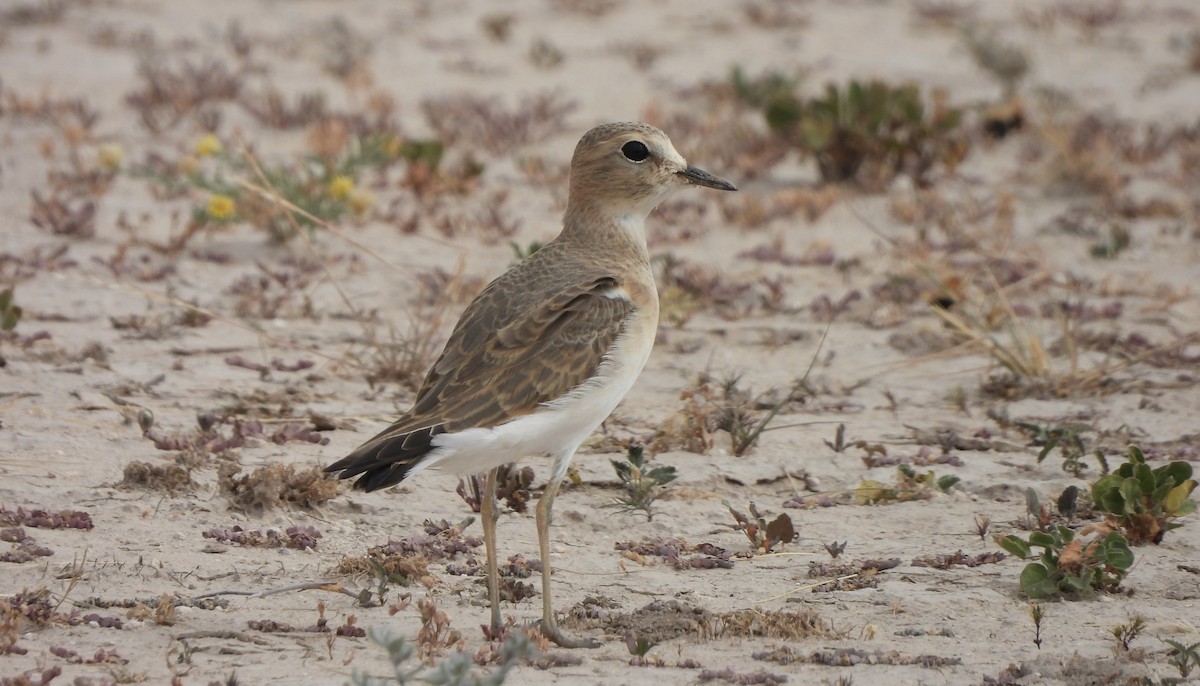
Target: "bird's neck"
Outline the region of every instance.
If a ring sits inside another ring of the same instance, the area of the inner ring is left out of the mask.
[[[600,208],[590,203],[570,202],[564,216],[562,236],[587,249],[600,251],[599,254],[611,254],[634,253],[648,263],[649,259],[645,230],[646,213],[636,208]]]

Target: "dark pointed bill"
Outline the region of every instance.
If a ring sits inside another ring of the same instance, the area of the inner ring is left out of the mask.
[[[689,166],[684,170],[680,170],[677,174],[693,184],[721,190],[732,191],[737,191],[736,187],[727,181],[694,166]]]

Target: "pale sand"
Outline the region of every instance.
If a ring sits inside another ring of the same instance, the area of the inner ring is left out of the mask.
[[[295,410],[358,418],[358,430],[328,431],[329,444],[251,442],[236,453],[245,471],[264,464],[327,465],[353,448],[410,400],[395,384],[371,392],[358,369],[338,362],[362,333],[342,297],[406,331],[416,271],[439,267],[489,279],[513,260],[507,240],[485,240],[471,224],[493,191],[505,189],[518,243],[554,236],[565,196],[564,181],[534,186],[516,164],[524,156],[564,165],[579,134],[598,121],[648,119],[665,125],[679,109],[677,90],[726,77],[730,66],[809,70],[809,93],[828,80],[879,77],[945,88],[956,103],[993,102],[1001,89],[973,64],[955,31],[919,22],[910,3],[770,3],[808,21],[764,28],[733,2],[624,2],[597,18],[539,3],[283,2],[116,0],[68,5],[64,18],[44,24],[1,27],[0,64],[6,94],[83,97],[102,115],[84,154],[107,142],[123,146],[126,167],[155,150],[174,160],[201,136],[191,119],[156,137],[142,128],[124,96],[140,85],[134,47],[102,45],[94,36],[102,25],[127,38],[148,30],[170,55],[233,57],[218,37],[237,18],[265,74],[248,78],[247,89],[269,83],[287,94],[323,90],[332,109],[362,109],[363,100],[319,68],[329,19],[338,16],[371,42],[372,88],[395,96],[403,129],[427,136],[422,100],[467,92],[512,103],[550,90],[576,105],[559,133],[501,156],[485,153],[482,186],[464,199],[442,197],[443,212],[464,218],[461,234],[447,241],[427,222],[412,236],[380,221],[342,228],[389,264],[326,232],[279,247],[248,226],[196,237],[166,279],[142,283],[102,266],[126,239],[116,221],[150,213],[141,235],[160,241],[199,199],[156,201],[145,182],[122,174],[99,202],[95,239],[69,241],[74,267],[40,273],[16,286],[25,315],[16,332],[52,334],[27,350],[0,344],[9,365],[0,371],[0,506],[85,509],[96,523],[93,531],[25,529],[55,555],[22,564],[0,563],[0,595],[41,587],[63,593],[62,571],[85,556],[84,573],[60,611],[74,602],[259,590],[326,578],[343,556],[420,532],[425,518],[459,520],[468,513],[452,478],[428,473],[393,492],[344,494],[314,511],[276,510],[256,519],[229,511],[212,466],[194,471],[200,489],[177,496],[114,488],[131,459],[163,464],[169,459],[120,417],[105,391],[151,409],[160,432],[191,431],[198,413],[291,388]],[[1020,561],[945,570],[909,566],[917,556],[999,550],[973,533],[975,515],[991,517],[993,533],[1010,531],[1024,515],[1024,489],[1034,487],[1048,502],[1071,483],[1056,452],[1039,466],[1027,436],[986,418],[989,407],[1030,421],[1081,421],[1111,432],[1125,425],[1144,446],[1167,442],[1196,455],[1196,369],[1139,364],[1117,372],[1120,392],[1001,402],[980,395],[980,381],[996,367],[981,353],[905,356],[888,340],[944,329],[926,306],[889,306],[870,290],[891,273],[916,273],[886,239],[911,242],[917,232],[891,217],[889,195],[849,192],[815,223],[793,214],[752,230],[728,225],[719,206],[816,181],[815,165],[792,157],[755,180],[702,157],[703,144],[668,128],[676,146],[691,161],[740,185],[733,200],[689,190],[675,200],[702,207],[695,237],[682,241],[660,212],[649,219],[653,253],[672,253],[744,282],[782,274],[786,314],[754,313],[732,322],[705,308],[678,329],[666,324],[646,371],[608,426],[616,438],[647,434],[681,408],[679,393],[702,371],[742,373],[744,388],[783,387],[806,370],[824,329],[807,306],[820,295],[863,294],[831,327],[810,379],[829,391],[779,416],[776,424],[813,424],[767,432],[747,456],[732,457],[724,433],[708,455],[670,451],[655,458],[680,470],[674,496],[659,501],[653,522],[611,509],[614,453],[579,456],[583,487],[565,489],[557,502],[555,606],[564,610],[588,596],[605,596],[629,613],[656,599],[677,599],[715,612],[811,608],[846,636],[790,643],[799,653],[846,648],[961,659],[955,667],[784,665],[751,658],[784,640],[680,637],[650,651],[671,665],[690,658],[709,669],[788,674],[791,683],[968,684],[1022,662],[1036,672],[1019,683],[1092,683],[1061,666],[1077,653],[1102,674],[1172,676],[1160,637],[1194,644],[1200,616],[1200,526],[1193,517],[1161,545],[1135,548],[1139,560],[1124,585],[1131,593],[1047,603],[1040,651],[1017,583]],[[267,619],[309,627],[323,599],[330,625],[386,626],[413,639],[421,626],[415,600],[430,595],[475,652],[487,614],[484,588],[433,563],[434,587],[412,586],[413,605],[393,615],[320,590],[252,598],[232,596],[222,611],[180,609],[172,627],[126,620],[125,629],[56,625],[19,636],[27,655],[0,655],[0,675],[14,675],[40,664],[64,667],[58,682],[115,671],[167,684],[188,632],[234,630],[261,639],[194,638],[186,684],[204,684],[235,671],[242,684],[345,683],[352,671],[386,675],[385,653],[366,639],[252,632],[246,621]],[[938,186],[947,197],[1012,195],[1016,215],[1004,257],[1035,260],[1047,282],[1011,295],[1034,311],[1053,300],[1124,305],[1119,317],[1085,323],[1087,332],[1140,333],[1159,345],[1198,328],[1197,189],[1179,186],[1179,161],[1120,167],[1138,201],[1160,198],[1192,208],[1181,218],[1126,220],[1133,244],[1112,261],[1090,258],[1088,246],[1102,238],[1071,235],[1050,227],[1070,206],[1100,207],[1099,197],[1053,189],[1047,163],[1024,162],[1022,149],[1039,143],[1029,131],[994,145],[977,145],[955,180]],[[1181,1],[1125,4],[1125,16],[1089,35],[1067,20],[1040,30],[1019,18],[1033,3],[982,3],[978,16],[1030,51],[1032,71],[1020,88],[1031,103],[1038,88],[1062,90],[1082,107],[1145,123],[1198,125],[1200,83],[1172,44],[1200,26],[1197,11]],[[892,456],[916,453],[908,427],[990,433],[1010,451],[953,450],[965,465],[924,467],[963,479],[953,493],[897,505],[783,509],[802,481],[781,478],[807,472],[824,492],[841,492],[868,478],[891,482],[895,467],[865,468],[858,447],[836,454],[825,445],[842,422],[849,440],[884,444]],[[64,242],[28,222],[31,189],[46,189],[46,170],[66,167],[66,144],[54,127],[7,110],[0,117],[0,253],[18,255]],[[648,535],[747,549],[720,500],[792,516],[800,536],[779,555],[736,560],[733,570],[681,570],[623,559],[612,544]],[[304,290],[318,315],[239,323],[228,288],[238,277],[315,256],[339,257]],[[543,671],[521,666],[508,683],[695,683],[699,669],[631,667],[622,636],[603,636],[604,648],[571,653],[582,663]],[[808,562],[829,560],[822,543],[849,541],[843,560],[900,558],[875,589],[783,595],[808,583]],[[220,314],[216,321],[158,340],[127,337],[108,318],[169,314],[166,292]],[[310,524],[323,533],[316,552],[215,545],[200,532],[236,524],[252,530]],[[268,161],[291,161],[305,149],[303,131],[266,129],[233,105],[220,105],[225,144],[236,130]],[[783,266],[735,256],[777,238],[791,255],[822,242],[858,267]],[[500,519],[500,554],[537,559],[532,512]],[[1149,625],[1133,646],[1148,651],[1145,665],[1114,659],[1109,629],[1138,613]],[[224,362],[229,354],[255,361],[314,359],[312,372],[272,372],[267,379]],[[128,665],[73,665],[48,650],[115,650]],[[560,66],[542,69],[530,63],[530,44],[541,37],[563,52]],[[479,18],[498,11],[514,15],[507,42],[486,38]],[[641,44],[664,51],[643,71],[618,47]],[[1048,344],[1062,335],[1057,321],[1029,316],[1032,330]],[[505,608],[520,623],[540,615],[536,596]],[[67,360],[93,341],[108,349],[107,362]],[[970,236],[987,236],[991,215],[965,227]],[[762,344],[789,331],[804,336],[776,347]],[[199,251],[230,255],[225,265],[198,258]],[[412,196],[392,188],[376,192],[382,201]],[[1083,367],[1116,361],[1088,351]],[[951,274],[951,259],[940,252],[929,259]],[[1077,293],[1064,286],[1072,277],[1091,282]],[[533,460],[541,484],[549,464]],[[967,414],[951,397],[965,390]],[[341,578],[356,590],[371,581]]]

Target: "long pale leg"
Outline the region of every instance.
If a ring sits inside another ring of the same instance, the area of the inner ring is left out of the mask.
[[[496,528],[499,512],[496,506],[496,498],[498,474],[498,467],[487,472],[481,506],[481,513],[486,553],[488,598],[491,609],[491,634],[493,638],[499,637],[503,627],[500,610],[498,565],[497,561]]]
[[[551,602],[551,569],[549,543],[549,530],[551,522],[551,510],[553,501],[557,493],[562,477],[556,475],[547,485],[537,504],[536,518],[542,573],[543,618],[540,629],[545,637],[564,648],[598,648],[601,644],[592,638],[576,639],[565,636],[557,625]]]

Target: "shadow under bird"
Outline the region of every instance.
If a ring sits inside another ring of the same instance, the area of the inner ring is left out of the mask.
[[[487,472],[481,505],[493,636],[502,631],[495,535],[497,467],[526,457],[545,456],[554,458],[554,470],[535,508],[542,574],[543,617],[539,628],[547,638],[564,647],[596,647],[596,640],[566,637],[557,625],[551,602],[549,542],[552,503],[575,453],[631,389],[650,356],[657,329],[659,304],[645,237],[645,220],[652,210],[675,191],[690,185],[733,191],[734,185],[687,163],[661,130],[644,123],[609,123],[592,128],[579,141],[571,162],[569,197],[560,236],[489,284],[465,310],[437,361],[429,371],[409,412],[349,455],[326,468],[344,479],[358,477],[354,487],[369,491],[392,486],[430,467],[462,475]]]

